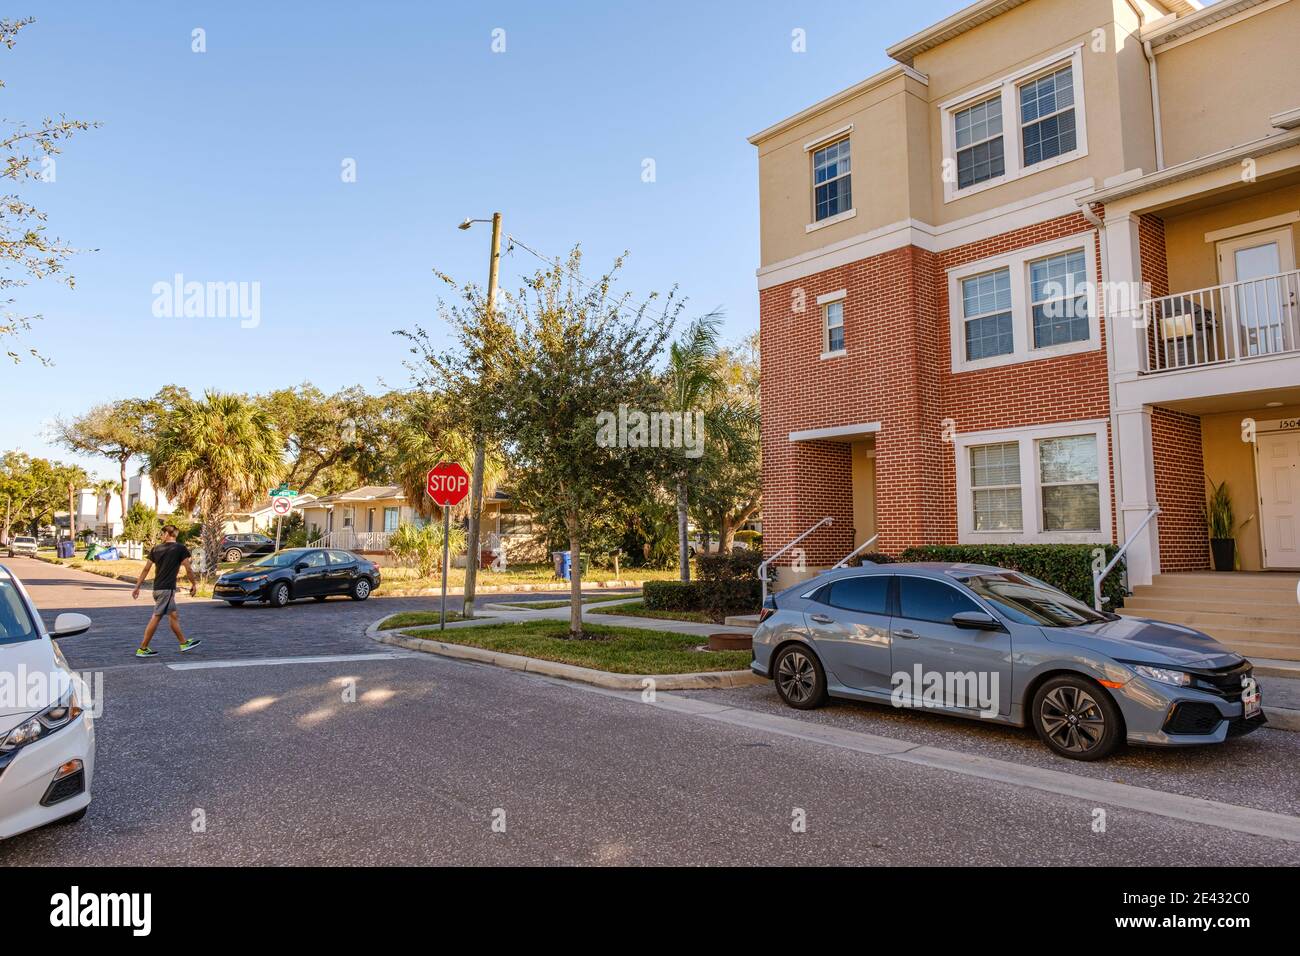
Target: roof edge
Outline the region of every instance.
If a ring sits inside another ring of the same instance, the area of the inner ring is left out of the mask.
[[[748,142],[754,146],[844,102],[868,92],[903,75],[928,86],[929,78],[906,64],[893,64],[861,81],[826,98],[748,137]]]

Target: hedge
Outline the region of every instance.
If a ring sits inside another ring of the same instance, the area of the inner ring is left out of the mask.
[[[643,600],[647,609],[667,611],[704,611],[719,622],[728,615],[757,613],[761,600],[761,589],[756,570],[763,559],[761,553],[754,551],[737,551],[730,554],[699,555],[696,559],[698,579],[690,582],[672,581],[646,581],[643,587]]]
[[[1007,544],[1003,545],[933,545],[908,548],[897,557],[902,561],[931,561],[990,565],[1020,571],[1054,586],[1089,606],[1093,604],[1092,568],[1094,551],[1104,551],[1104,562],[1108,563],[1119,549],[1114,545],[1077,545],[1067,544],[1023,545]],[[1122,606],[1124,595],[1122,579],[1123,565],[1122,560],[1103,582],[1102,593],[1110,600],[1103,606],[1112,611]]]
[[[700,582],[696,581],[685,582],[679,581],[645,581],[643,587],[643,602],[647,609],[665,611],[692,611],[700,609],[702,599],[700,591]]]

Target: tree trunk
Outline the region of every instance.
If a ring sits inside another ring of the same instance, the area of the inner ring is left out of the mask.
[[[121,519],[124,525],[127,512],[127,466],[128,456],[123,456],[119,458],[120,472],[120,482],[119,493],[121,508]],[[109,519],[106,513],[106,521]]]
[[[222,521],[220,515],[204,514],[202,518],[201,535],[202,550],[204,557],[204,571],[201,577],[205,580],[215,580],[219,558],[219,550]]]
[[[581,538],[579,520],[577,516],[570,516],[567,522],[569,534],[570,554],[570,597],[571,601],[570,618],[570,635],[574,638],[582,638],[581,551]]]
[[[76,489],[74,485],[69,485],[68,491],[69,499],[69,524],[70,540],[75,541],[77,533],[76,514],[75,505]]]
[[[678,536],[680,581],[690,581],[688,535],[688,506],[686,477],[684,472],[677,477],[676,490],[678,521]]]
[[[483,473],[485,465],[485,444],[481,439],[475,442],[471,481],[469,522],[467,532],[467,562],[464,586],[463,618],[468,619],[473,618],[476,582],[480,551],[481,519],[483,507]]]

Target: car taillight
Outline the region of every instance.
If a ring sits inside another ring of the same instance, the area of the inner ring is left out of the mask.
[[[776,607],[765,607],[760,610],[759,623],[763,623],[776,612]]]

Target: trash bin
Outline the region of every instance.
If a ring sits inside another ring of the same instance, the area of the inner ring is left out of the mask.
[[[560,559],[559,576],[565,580],[570,580],[571,576],[571,554],[568,550],[560,553]]]
[[[115,547],[111,547],[103,550],[94,556],[95,560],[119,560],[119,550]]]
[[[552,557],[554,568],[555,577],[559,578],[563,577],[563,560],[564,552],[557,551],[552,553]]]

